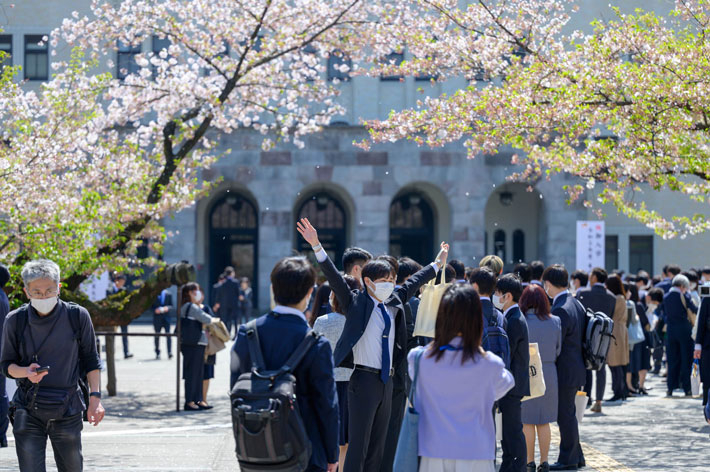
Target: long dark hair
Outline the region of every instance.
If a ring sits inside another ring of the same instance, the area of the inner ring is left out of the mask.
[[[316,291],[312,307],[312,315],[309,323],[312,327],[316,319],[320,316],[327,314],[324,305],[328,304],[329,297],[332,291],[328,283],[324,281],[324,283],[320,285]]]
[[[626,299],[626,293],[621,278],[615,274],[608,277],[605,283],[606,288],[616,296],[621,294]]]
[[[540,320],[545,320],[550,318],[550,306],[548,298],[543,288],[535,284],[529,284],[524,290],[520,299],[519,304],[521,312],[525,314],[532,308]]]
[[[344,275],[344,279],[351,291],[356,290],[360,290],[362,287],[358,279],[352,276],[348,275]],[[340,306],[340,302],[338,300],[335,296],[332,305],[333,312],[339,313],[340,314],[345,315],[343,308]]]
[[[182,286],[181,298],[180,303],[180,311],[184,305],[192,302],[191,295],[190,297],[191,292],[195,291],[200,289],[200,285],[195,282],[190,282]]]
[[[467,284],[454,284],[447,289],[443,295],[439,306],[435,328],[435,335],[432,347],[432,352],[428,355],[438,361],[443,355],[442,348],[451,342],[457,335],[462,337],[462,363],[469,359],[474,359],[476,354],[482,354],[481,346],[483,330],[483,318],[481,302],[478,294],[472,286]]]

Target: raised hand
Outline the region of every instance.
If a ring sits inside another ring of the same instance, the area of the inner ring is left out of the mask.
[[[435,260],[435,261],[439,266],[442,270],[446,265],[449,251],[449,245],[446,243],[442,241],[440,246],[441,248]]]
[[[308,219],[309,218],[303,218],[297,222],[297,230],[301,235],[312,247],[316,247],[320,245],[317,232]]]

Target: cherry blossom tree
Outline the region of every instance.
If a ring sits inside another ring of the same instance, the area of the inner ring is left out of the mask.
[[[135,250],[148,239],[154,254],[159,254],[165,237],[160,219],[187,207],[211,188],[199,179],[199,172],[220,157],[214,146],[219,135],[246,128],[264,134],[264,149],[287,139],[302,147],[302,136],[318,131],[343,110],[336,102],[337,83],[326,80],[324,62],[332,54],[360,62],[369,33],[378,29],[384,11],[391,11],[396,2],[348,0],[252,0],[248,1],[182,0],[93,0],[89,16],[71,15],[46,40],[55,49],[72,47],[71,59],[53,63],[54,77],[35,92],[9,80],[9,68],[0,91],[0,138],[0,257],[14,266],[13,274],[26,260],[41,256],[55,259],[63,269],[64,296],[82,301],[103,324],[123,323],[139,315],[172,278],[159,270],[155,278],[141,289],[91,305],[80,293],[79,285],[98,270],[140,271]],[[151,40],[164,45],[160,50],[135,54],[135,64],[115,64],[117,47],[137,47]],[[347,71],[349,62],[341,61],[340,70]],[[143,261],[161,266],[157,259]]]
[[[511,160],[520,170],[509,177],[513,180],[533,181],[563,172],[580,177],[580,184],[566,187],[571,201],[580,198],[600,214],[602,204],[613,204],[618,211],[649,226],[665,237],[698,233],[710,229],[710,101],[708,68],[710,8],[707,0],[678,0],[668,18],[639,10],[632,14],[617,13],[611,21],[595,21],[591,35],[567,30],[568,20],[576,13],[572,2],[561,0],[474,1],[462,8],[457,0],[415,0],[408,7],[420,13],[401,16],[408,20],[382,33],[382,41],[396,41],[414,57],[402,64],[375,68],[369,73],[429,74],[442,81],[461,75],[470,82],[456,93],[421,99],[415,108],[392,113],[387,120],[367,122],[372,139],[364,143],[410,139],[422,145],[437,146],[462,139],[472,158],[482,153],[493,154],[510,147],[518,151]],[[688,214],[680,207],[675,215],[664,215],[644,204],[644,191],[670,190],[686,196],[688,202],[701,202],[706,211]]]

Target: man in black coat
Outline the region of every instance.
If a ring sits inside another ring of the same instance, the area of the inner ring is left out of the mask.
[[[698,323],[697,333],[695,343],[694,358],[700,360],[701,378],[703,386],[703,405],[708,404],[708,393],[710,389],[710,297],[704,297],[701,302]]]
[[[558,385],[558,414],[557,421],[560,431],[560,450],[557,462],[550,465],[550,470],[577,470],[584,462],[583,454],[579,441],[579,434],[576,413],[575,399],[577,391],[584,386],[586,378],[586,371],[582,353],[582,345],[583,339],[582,332],[586,323],[586,313],[584,307],[568,292],[568,273],[563,265],[554,265],[547,268],[543,274],[542,278],[547,294],[553,299],[551,313],[560,318],[561,323],[562,345],[557,361]]]
[[[511,364],[510,369],[515,381],[515,386],[498,402],[502,415],[502,460],[499,472],[526,472],[526,443],[522,428],[521,413],[521,398],[530,394],[529,383],[529,340],[527,323],[518,306],[518,302],[523,290],[522,284],[519,278],[513,274],[506,274],[498,280],[493,298],[493,304],[503,312],[506,324],[506,331],[510,346]]]
[[[443,268],[448,254],[448,245],[443,244],[437,260],[414,275],[397,290],[394,285],[396,274],[389,262],[379,259],[368,262],[362,269],[363,291],[351,291],[343,277],[337,270],[320,243],[315,229],[307,219],[301,219],[297,224],[298,231],[312,247],[319,263],[346,317],[345,325],[333,355],[335,366],[354,368],[348,387],[349,419],[349,445],[343,472],[378,471],[381,466],[392,405],[394,369],[402,366],[402,358],[406,356],[407,336],[406,323],[403,303],[410,299],[424,284],[435,277],[437,272]]]
[[[681,274],[674,277],[671,288],[665,296],[663,302],[667,331],[666,348],[668,364],[667,385],[667,396],[672,396],[673,391],[680,386],[684,391],[687,398],[692,395],[690,380],[693,353],[692,325],[688,317],[688,310],[697,313],[697,309],[688,293],[690,284],[687,277]]]
[[[235,333],[238,329],[237,323],[239,308],[240,285],[235,279],[235,270],[231,267],[227,267],[224,271],[226,278],[220,285],[215,288],[215,293],[216,303],[213,309],[225,324],[227,330],[231,333],[232,324],[235,326]]]
[[[9,423],[8,413],[9,405],[9,400],[6,391],[6,377],[0,372],[0,448],[8,447],[6,433]],[[10,310],[8,297],[3,290],[10,278],[10,274],[8,270],[4,265],[0,264],[0,350],[2,343],[4,322],[6,317]]]
[[[607,271],[599,267],[592,269],[589,279],[590,287],[579,290],[576,296],[585,309],[590,309],[595,312],[601,312],[612,319],[616,303],[616,299],[612,293],[606,289],[604,283],[608,276]],[[601,404],[605,390],[606,378],[606,363],[596,372],[596,399],[595,403],[592,407],[591,411],[601,413]],[[592,380],[592,371],[588,370],[586,374],[586,381],[584,390],[591,400]]]
[[[172,294],[165,288],[158,296],[151,307],[153,314],[153,323],[155,332],[160,333],[164,330],[166,334],[170,334],[170,313],[173,308]],[[160,336],[155,336],[154,340],[156,359],[160,359],[161,355],[160,346]],[[170,336],[166,337],[167,350],[169,359],[173,358],[172,349],[172,341]]]

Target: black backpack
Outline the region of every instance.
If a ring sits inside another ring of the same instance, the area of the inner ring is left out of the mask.
[[[498,325],[496,313],[494,310],[488,320],[484,317],[484,330],[482,340],[482,346],[484,350],[494,353],[504,361],[506,368],[510,369],[510,352],[509,339],[506,332],[503,327]]]
[[[246,472],[267,471],[290,472],[299,472],[306,469],[310,459],[312,448],[301,417],[296,399],[296,379],[292,372],[321,335],[309,330],[304,339],[289,358],[284,366],[277,370],[266,371],[255,320],[246,324],[246,333],[252,365],[251,372],[242,374],[234,386],[231,393],[233,431],[236,445],[236,453],[241,471]]]
[[[605,364],[612,339],[615,339],[613,335],[614,321],[602,312],[595,312],[590,309],[586,309],[587,323],[583,347],[583,354],[586,367],[589,370],[598,370]]]
[[[16,338],[18,341],[18,351],[23,361],[28,358],[25,354],[26,349],[25,346],[24,331],[28,324],[28,305],[24,305],[16,314]],[[80,314],[80,306],[71,302],[66,303],[69,319],[73,333],[73,338],[80,347],[81,339]],[[88,410],[90,394],[88,384],[86,367],[80,361],[78,384],[81,391],[85,407],[83,414],[83,420],[88,422],[88,417],[87,410]]]

